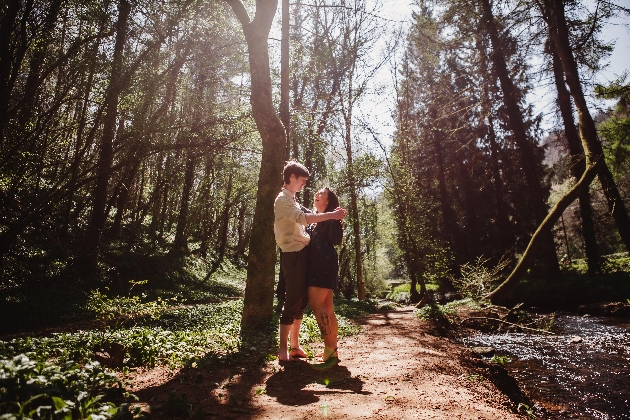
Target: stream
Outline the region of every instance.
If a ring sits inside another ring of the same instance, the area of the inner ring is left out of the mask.
[[[480,346],[494,347],[497,355],[507,355],[511,361],[504,366],[518,382],[523,390],[536,402],[545,408],[547,419],[581,418],[613,420],[630,418],[630,320],[621,318],[586,316],[557,312],[552,330],[556,335],[513,333],[493,334],[481,333],[463,340],[467,347]]]

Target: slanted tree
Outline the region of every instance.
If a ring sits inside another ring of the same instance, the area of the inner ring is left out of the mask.
[[[516,266],[506,280],[488,296],[494,304],[504,304],[508,302],[513,291],[525,274],[527,265],[532,257],[532,253],[540,244],[544,230],[551,228],[570,204],[587,190],[590,184],[597,175],[602,183],[612,176],[605,163],[602,146],[597,137],[596,128],[585,99],[577,64],[571,48],[563,0],[546,0],[538,3],[541,8],[550,36],[561,62],[565,77],[577,109],[580,134],[586,162],[586,169],[578,181],[557,203],[549,213],[533,235],[527,248]],[[614,209],[618,216],[626,211],[622,203],[618,201],[622,208]],[[613,186],[604,184],[604,188]],[[623,238],[624,233],[619,229]]]

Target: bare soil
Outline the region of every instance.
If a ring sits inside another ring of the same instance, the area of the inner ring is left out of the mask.
[[[188,369],[176,371],[160,368],[133,373],[129,378],[128,388],[140,398],[140,403],[153,419],[172,418],[178,415],[178,402],[185,410],[191,407],[195,419],[356,419],[521,419],[525,417],[516,413],[518,403],[525,399],[515,382],[501,368],[473,358],[470,352],[450,338],[439,336],[430,324],[421,321],[413,315],[413,307],[404,307],[368,316],[358,322],[364,326],[362,334],[341,339],[339,345],[340,364],[329,368],[313,361],[270,362],[262,367],[258,365],[222,366],[210,369]]]

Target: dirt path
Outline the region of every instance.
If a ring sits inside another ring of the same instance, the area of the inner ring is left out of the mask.
[[[177,401],[191,403],[197,418],[272,419],[315,419],[320,418],[343,419],[523,419],[509,408],[516,405],[493,385],[494,378],[488,373],[493,369],[478,362],[470,363],[464,349],[448,340],[427,333],[429,326],[415,318],[412,306],[369,316],[362,321],[364,328],[362,334],[342,339],[339,344],[340,364],[330,369],[319,369],[319,364],[303,362],[291,362],[280,365],[277,361],[269,363],[264,369],[230,366],[210,372],[180,371],[169,379],[164,378],[163,371],[156,369],[137,375],[133,381],[134,390],[143,402],[148,403],[153,418],[172,418]],[[167,402],[170,393],[172,402]]]

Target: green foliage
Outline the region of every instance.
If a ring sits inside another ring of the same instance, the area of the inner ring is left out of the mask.
[[[625,296],[630,296],[630,282],[628,282],[628,258],[624,253],[623,255],[607,257],[602,263],[602,268],[599,274],[593,275],[587,274],[586,263],[581,260],[575,261],[569,266],[565,268],[565,274],[556,281],[551,282],[535,277],[527,277],[519,284],[514,292],[514,296],[518,296],[518,301],[527,303],[528,305],[552,308],[566,307],[573,308],[578,305],[601,302],[616,301]]]
[[[510,360],[508,356],[498,355],[495,354],[490,361],[492,363],[503,366],[507,365],[511,360]]]
[[[398,303],[409,303],[410,296],[411,292],[411,283],[405,283],[396,286],[386,294],[386,299]],[[435,283],[428,283],[424,286],[426,286],[427,291],[436,291],[439,289],[439,285]],[[417,290],[419,291],[419,286],[417,286]]]
[[[420,319],[424,321],[428,321],[436,323],[450,323],[450,319],[455,316],[455,310],[451,307],[434,302],[432,302],[419,309],[414,310],[414,314]]]
[[[0,357],[11,357],[15,354],[30,352],[40,361],[53,357],[62,362],[69,360],[88,360],[93,357],[95,351],[112,342],[123,344],[127,351],[127,366],[153,366],[160,364],[181,365],[190,360],[212,353],[219,356],[236,351],[240,343],[240,320],[242,309],[242,299],[216,304],[208,304],[172,310],[165,313],[158,319],[147,319],[144,324],[128,328],[80,331],[72,333],[58,333],[48,337],[32,337],[15,339],[8,342],[0,342]]]
[[[107,321],[121,316],[128,317],[138,317],[147,316],[152,319],[158,319],[167,308],[167,301],[158,297],[157,301],[142,302],[142,298],[146,298],[146,293],[141,296],[121,297],[109,298],[97,289],[91,292],[86,303],[86,308],[89,312],[94,314],[95,318],[103,321]]]
[[[626,256],[621,256],[616,258],[606,258],[602,264],[601,269],[602,274],[617,274],[630,273],[630,257]]]
[[[410,282],[395,286],[386,296],[386,299],[394,302],[401,303],[409,303],[411,287]]]
[[[471,308],[478,308],[480,307],[478,302],[470,298],[452,301],[442,305],[436,302],[432,302],[419,309],[414,310],[414,315],[424,321],[431,321],[437,323],[445,322],[449,323],[457,318],[456,309],[461,306],[467,306]]]
[[[104,370],[96,361],[82,366],[70,361],[60,364],[33,360],[22,353],[10,359],[0,360],[0,417],[4,419],[42,419],[69,420],[76,418],[95,420],[111,419],[115,417],[119,410],[114,403],[103,401],[107,398],[120,398],[123,393],[120,382],[115,374]]]
[[[343,317],[350,319],[356,319],[372,313],[378,312],[378,302],[373,299],[368,299],[361,301],[355,298],[347,300],[341,297],[335,297],[334,303],[335,311],[338,318]]]

